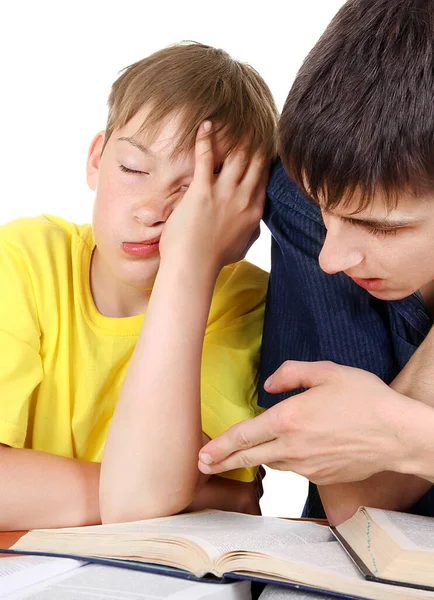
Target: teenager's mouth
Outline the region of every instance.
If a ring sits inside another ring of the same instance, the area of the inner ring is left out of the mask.
[[[122,242],[122,248],[125,253],[134,256],[141,257],[145,257],[158,251],[160,238],[159,237],[153,239],[144,241],[136,242]]]
[[[360,278],[352,277],[353,281],[358,285],[368,291],[376,291],[380,290],[383,285],[383,279],[379,278]]]

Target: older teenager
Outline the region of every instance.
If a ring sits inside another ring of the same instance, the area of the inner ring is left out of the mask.
[[[429,0],[351,0],[344,5],[304,63],[286,101],[280,124],[280,152],[288,178],[281,164],[276,165],[269,187],[269,203],[265,218],[274,236],[271,273],[262,358],[264,388],[262,404],[273,407],[261,416],[235,426],[201,450],[199,466],[206,474],[262,462],[272,467],[298,472],[318,484],[320,499],[312,484],[305,514],[322,516],[322,502],[330,522],[340,522],[364,504],[434,515],[434,336],[431,332],[414,355],[430,328],[434,293],[434,4]],[[305,393],[284,399],[306,387]]]

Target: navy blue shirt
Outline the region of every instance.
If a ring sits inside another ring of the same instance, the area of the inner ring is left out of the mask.
[[[307,361],[330,360],[337,363],[361,368],[376,374],[389,384],[407,362],[428,332],[432,322],[419,292],[399,301],[384,301],[376,299],[342,273],[328,275],[319,268],[318,258],[326,232],[319,208],[301,193],[293,181],[289,179],[280,161],[273,168],[267,192],[267,201],[264,219],[272,234],[272,261],[266,308],[261,358],[260,405],[267,408],[302,390],[295,390],[289,393],[272,395],[264,391],[263,382],[287,359]],[[325,516],[316,486],[310,484],[308,497],[303,515],[317,518]],[[434,516],[434,486],[411,511]]]

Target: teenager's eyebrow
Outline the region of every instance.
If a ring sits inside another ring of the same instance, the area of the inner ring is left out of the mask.
[[[151,157],[155,157],[154,153],[149,149],[142,145],[139,141],[134,138],[128,137],[119,137],[117,141],[125,141],[137,148],[144,154]]]
[[[416,217],[409,216],[404,218],[389,218],[385,217],[377,219],[372,218],[358,218],[356,213],[350,216],[342,215],[329,210],[325,206],[320,209],[327,214],[338,217],[342,220],[359,226],[381,229],[392,229],[412,225],[420,220]]]
[[[410,225],[415,223],[417,219],[408,218],[406,219],[390,219],[386,218],[378,219],[370,219],[353,217],[339,216],[339,218],[345,221],[365,227],[369,227],[377,229],[393,229],[402,227]]]

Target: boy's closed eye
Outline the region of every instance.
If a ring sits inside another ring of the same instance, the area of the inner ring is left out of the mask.
[[[141,176],[149,175],[150,173],[147,171],[143,171],[136,169],[132,169],[122,164],[119,164],[119,169],[123,172],[129,174]],[[185,193],[188,189],[190,185],[190,183],[185,183],[176,188],[175,192],[180,192]]]
[[[140,170],[134,169],[129,168],[122,164],[120,164],[119,167],[121,171],[126,173],[140,175],[149,175],[149,172]]]

